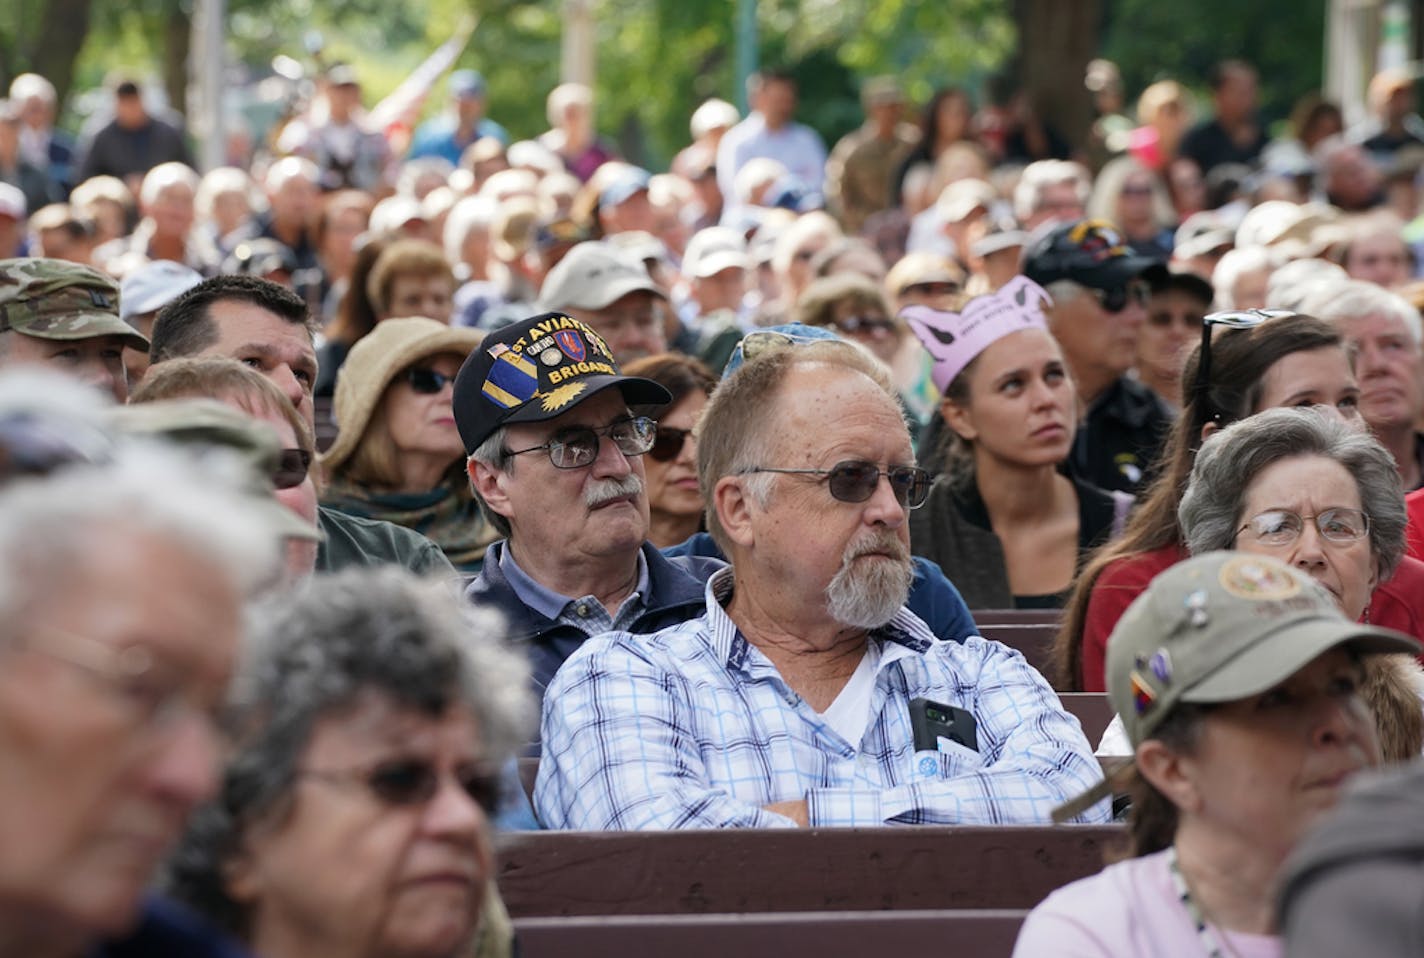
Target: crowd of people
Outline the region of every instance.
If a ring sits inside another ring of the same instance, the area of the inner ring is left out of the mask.
[[[114,85],[112,113],[75,140],[57,127],[54,86],[30,73],[14,80],[0,121],[0,955],[508,955],[512,931],[494,882],[493,831],[1104,823],[1127,812],[1128,858],[1053,894],[1024,923],[1019,955],[1281,954],[1349,920],[1340,884],[1388,844],[1356,806],[1316,832],[1360,772],[1424,754],[1424,323],[1424,132],[1410,75],[1386,70],[1370,83],[1370,121],[1346,130],[1338,105],[1307,96],[1274,141],[1257,114],[1255,71],[1239,60],[1212,70],[1207,114],[1171,79],[1142,90],[1132,117],[1114,65],[1094,60],[1084,74],[1101,116],[1077,146],[1045,117],[942,88],[913,123],[893,77],[863,82],[864,124],[831,147],[797,118],[796,80],[773,70],[752,77],[747,116],[722,99],[702,103],[668,172],[637,167],[597,133],[592,91],[572,82],[550,91],[545,134],[513,142],[477,71],[451,72],[442,111],[407,135],[370,124],[357,67],[332,66],[311,103],[236,164],[198,173],[183,134],[130,80]],[[1050,675],[979,631],[985,609],[1057,617]],[[1104,692],[1117,717],[1100,743],[1089,742],[1058,691]],[[1360,803],[1406,802],[1408,771],[1361,791]],[[518,757],[539,761],[532,789],[522,785]]]

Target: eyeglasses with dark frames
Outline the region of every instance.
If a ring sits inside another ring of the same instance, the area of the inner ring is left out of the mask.
[[[932,475],[924,469],[905,465],[890,466],[882,471],[875,463],[848,459],[828,469],[802,469],[763,467],[752,467],[741,470],[739,474],[770,473],[813,476],[826,479],[830,495],[839,501],[857,503],[868,501],[873,495],[881,477],[887,478],[898,501],[909,509],[915,509],[923,505],[929,494],[933,479]]]
[[[588,466],[596,460],[600,447],[600,437],[606,435],[619,451],[629,457],[641,455],[649,451],[656,439],[657,423],[649,417],[633,417],[618,420],[600,429],[584,426],[572,427],[561,430],[546,443],[518,450],[503,450],[503,456],[514,456],[545,450],[555,468],[572,469]]]
[[[1206,420],[1220,419],[1221,411],[1208,409],[1204,405],[1209,403],[1213,331],[1216,326],[1239,330],[1254,328],[1269,320],[1297,315],[1292,310],[1260,308],[1219,311],[1208,314],[1202,319],[1202,334],[1196,378],[1193,386],[1192,395],[1199,407],[1210,413]]]
[[[431,761],[415,758],[399,758],[378,763],[369,767],[344,770],[301,769],[298,776],[334,784],[362,786],[383,803],[395,807],[408,807],[428,803],[439,790],[442,773]],[[497,809],[501,795],[501,780],[495,772],[479,766],[468,766],[454,769],[452,774],[460,789],[485,811],[490,814]]]
[[[647,454],[653,459],[660,462],[669,462],[675,460],[681,453],[687,441],[693,434],[692,430],[659,425],[656,429],[654,441]]]

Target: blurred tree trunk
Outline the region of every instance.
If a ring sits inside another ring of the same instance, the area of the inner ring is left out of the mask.
[[[1083,81],[1087,62],[1097,55],[1101,22],[1101,0],[1013,0],[1012,8],[1019,35],[1018,49],[1012,72],[1041,117],[1076,148],[1080,148],[1094,119],[1092,103]]]
[[[186,96],[189,78],[188,67],[192,33],[192,22],[191,13],[175,0],[170,1],[164,19],[163,82],[170,107],[186,116],[188,109]]]
[[[75,64],[90,29],[92,0],[44,0],[38,6],[40,13],[39,27],[33,37],[16,45],[15,62],[5,64],[6,84],[13,75],[23,72],[33,72],[45,77],[55,86],[59,101],[63,103],[72,86]]]

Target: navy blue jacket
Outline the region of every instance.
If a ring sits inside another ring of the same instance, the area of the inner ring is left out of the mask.
[[[145,902],[142,918],[135,930],[125,938],[100,945],[91,954],[91,958],[249,958],[248,951],[210,926],[203,920],[172,901],[160,898],[151,898]]]
[[[504,576],[496,557],[508,544],[502,541],[492,546],[481,572],[466,589],[466,596],[474,603],[498,609],[507,619],[510,639],[527,650],[532,668],[535,686],[541,695],[558,668],[586,639],[585,633],[576,627],[546,617],[525,605]],[[699,556],[668,558],[646,541],[641,549],[648,566],[649,595],[644,598],[644,611],[627,630],[639,634],[649,634],[701,615],[705,610],[704,582],[726,562]]]

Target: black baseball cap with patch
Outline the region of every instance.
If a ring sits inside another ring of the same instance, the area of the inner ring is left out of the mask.
[[[540,422],[558,417],[586,399],[611,386],[619,387],[628,405],[665,405],[673,400],[669,391],[653,380],[622,375],[606,342],[588,325],[560,312],[545,313],[492,331],[469,356],[456,377],[453,397],[454,417],[467,454],[471,453],[499,428],[510,423]]]
[[[1056,226],[1032,236],[1024,253],[1022,273],[1043,287],[1060,280],[1069,280],[1091,288],[1112,289],[1140,276],[1148,269],[1162,266],[1162,261],[1135,253],[1112,224],[1102,220],[1084,220]]]

